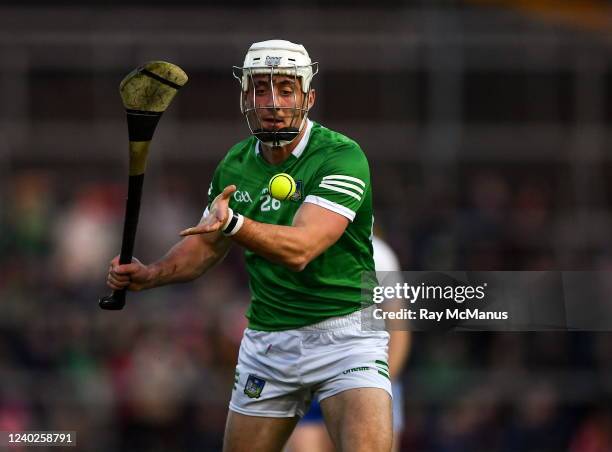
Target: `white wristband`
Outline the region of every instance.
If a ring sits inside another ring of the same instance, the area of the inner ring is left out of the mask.
[[[225,236],[231,236],[235,234],[240,230],[243,225],[244,221],[244,216],[238,213],[234,213],[231,211],[232,215],[230,220],[224,225],[222,231]]]

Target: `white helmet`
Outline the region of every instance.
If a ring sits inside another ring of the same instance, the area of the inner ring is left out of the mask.
[[[310,58],[304,46],[284,40],[269,40],[252,44],[245,57],[243,67],[234,67],[234,76],[241,83],[241,94],[240,105],[242,113],[246,116],[248,126],[253,134],[264,144],[272,146],[282,146],[288,144],[298,136],[305,124],[309,108],[308,99],[312,79],[318,71],[318,63],[312,63]],[[304,94],[301,105],[297,105],[297,97],[294,93],[295,102],[293,106],[288,107],[278,105],[273,93],[272,99],[273,104],[265,107],[256,106],[254,89],[253,96],[247,96],[249,86],[254,86],[253,75],[269,75],[270,90],[274,93],[273,79],[274,75],[284,75],[301,80],[301,89]],[[272,111],[275,117],[279,109],[289,109],[293,110],[290,126],[272,130],[263,128],[260,114],[261,110]]]

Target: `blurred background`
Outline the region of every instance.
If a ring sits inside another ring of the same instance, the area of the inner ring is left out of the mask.
[[[78,451],[216,451],[221,449],[222,433],[249,293],[240,250],[235,249],[221,265],[194,283],[130,295],[125,311],[102,312],[96,302],[104,293],[108,262],[119,250],[127,176],[127,131],[117,83],[140,63],[157,58],[180,64],[191,77],[157,128],[147,172],[135,255],[147,263],[160,257],[178,238],[178,231],[199,221],[213,169],[229,147],[249,134],[239,110],[239,88],[230,67],[241,64],[248,46],[259,39],[283,38],[304,44],[322,69],[314,82],[319,96],[310,117],[359,141],[371,163],[377,221],[400,258],[403,270],[612,270],[612,1],[397,1],[229,1],[217,3],[180,0],[57,2],[3,0],[0,10],[0,373],[0,430],[77,430]],[[612,450],[612,334],[601,332],[478,333],[416,333],[410,362],[404,373],[406,428],[403,437],[404,451],[540,451],[603,452]]]

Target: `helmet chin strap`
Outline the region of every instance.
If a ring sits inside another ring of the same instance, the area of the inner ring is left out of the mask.
[[[272,147],[276,147],[285,146],[291,143],[299,134],[299,129],[295,128],[284,128],[274,131],[262,129],[257,129],[253,131],[253,135],[261,142],[266,145]]]
[[[306,122],[306,117],[305,115],[299,128],[291,127],[282,128],[277,130],[267,130],[262,128],[253,130],[252,133],[261,143],[269,147],[280,147],[285,146],[293,142],[298,137]]]

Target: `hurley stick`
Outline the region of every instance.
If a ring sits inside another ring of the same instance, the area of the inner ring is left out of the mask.
[[[127,75],[120,84],[119,90],[127,115],[127,119],[129,139],[129,180],[121,251],[119,264],[131,264],[139,214],[141,197],[149,146],[160,117],[170,104],[178,90],[187,82],[188,77],[182,69],[170,63],[161,61],[153,61],[145,64]],[[114,290],[111,295],[100,298],[99,305],[102,309],[119,310],[125,306],[126,290]]]

